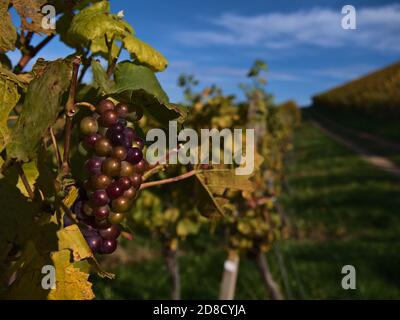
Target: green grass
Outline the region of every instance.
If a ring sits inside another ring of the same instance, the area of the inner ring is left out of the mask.
[[[360,147],[372,154],[382,156],[387,158],[396,164],[400,166],[400,153],[399,148],[393,148],[370,139],[362,134],[365,133],[375,135],[376,137],[384,139],[390,143],[400,145],[400,128],[399,123],[400,119],[395,114],[392,118],[388,117],[383,119],[378,117],[373,118],[354,113],[339,111],[341,112],[333,112],[328,110],[324,110],[312,108],[306,108],[303,112],[306,119],[309,118],[315,119],[324,126],[350,140]]]
[[[293,229],[291,240],[281,242],[267,256],[274,276],[280,283],[286,297],[295,299],[400,298],[400,199],[400,185],[398,180],[365,163],[356,156],[328,138],[306,121],[295,134],[294,149],[288,162],[287,175],[288,192],[280,199],[290,219]],[[138,259],[111,269],[118,275],[115,280],[94,279],[94,287],[98,298],[117,299],[153,299],[169,297],[169,284],[164,263],[159,254],[159,245],[156,239],[138,234],[135,241],[125,245],[128,253],[133,256],[145,248],[152,254],[143,260]],[[199,235],[192,237],[183,245],[179,259],[182,282],[182,297],[188,299],[217,299],[224,261],[226,256],[219,232],[211,236],[205,228]],[[240,264],[236,295],[237,299],[263,299],[267,296],[254,262],[242,257]],[[343,290],[341,286],[341,267],[347,264],[355,265],[357,273],[357,290]],[[287,281],[283,281],[282,270],[287,272]],[[283,258],[280,265],[278,257]]]
[[[281,198],[292,222],[297,228],[300,239],[281,244],[285,251],[291,256],[297,267],[297,273],[301,276],[306,298],[400,298],[400,278],[397,273],[400,269],[400,187],[399,180],[370,166],[358,157],[331,140],[306,121],[297,133],[295,139],[295,148],[288,170],[289,193]],[[344,291],[340,288],[341,267],[346,264],[355,265],[357,272],[357,290]]]

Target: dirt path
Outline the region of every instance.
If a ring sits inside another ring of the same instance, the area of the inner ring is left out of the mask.
[[[359,155],[362,159],[378,168],[387,172],[395,176],[400,177],[400,168],[387,158],[371,153],[367,150],[360,147],[351,141],[333,132],[322,126],[316,121],[312,121],[313,125],[315,126],[328,136],[339,143],[351,150]]]
[[[389,149],[393,151],[400,152],[400,144],[393,141],[388,141],[388,140],[375,135],[370,133],[357,131],[349,128],[344,127],[322,115],[318,114],[316,120],[320,123],[326,123],[329,127],[334,129],[336,132],[335,128],[339,130],[352,136],[356,136],[359,138],[372,142],[381,147]]]

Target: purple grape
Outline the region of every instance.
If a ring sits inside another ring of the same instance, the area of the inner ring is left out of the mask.
[[[129,163],[135,164],[139,163],[143,158],[143,156],[142,151],[138,148],[134,147],[136,148],[129,148],[127,151],[126,161],[131,162]]]
[[[85,238],[89,246],[92,251],[92,252],[96,253],[101,251],[103,246],[103,241],[101,237],[99,236],[92,236],[94,237],[89,237]]]
[[[131,179],[129,177],[125,176],[124,176],[119,179],[118,180],[119,185],[121,186],[124,191],[128,190],[132,185]]]
[[[129,109],[128,105],[127,105],[123,103],[118,103],[116,106],[115,110],[116,110],[120,118],[125,118],[127,117],[129,113]]]
[[[117,123],[112,126],[109,130],[110,131],[113,133],[122,133],[124,131],[125,127],[119,120]]]
[[[111,132],[109,135],[107,132],[107,137],[110,139],[114,146],[115,145],[125,145],[125,137],[123,133],[121,132]]]
[[[91,175],[100,174],[101,172],[102,163],[102,159],[98,157],[93,157],[86,161],[86,166],[87,170]]]
[[[82,234],[85,238],[90,237],[94,237],[98,236],[98,231],[93,227],[89,225],[85,225],[84,227],[80,227],[81,232]]]
[[[133,143],[136,143],[137,147],[141,150],[143,149],[145,144],[143,139],[141,137],[137,136],[136,136],[133,141]]]
[[[123,195],[124,191],[124,186],[119,183],[118,181],[115,181],[109,185],[106,190],[108,195],[110,199],[115,199]]]
[[[95,221],[96,223],[94,216],[88,216],[90,217],[85,217],[82,221],[89,229],[89,227],[92,228],[94,231],[95,225]]]
[[[98,207],[105,206],[110,200],[107,195],[107,192],[104,190],[97,190],[92,194],[91,199],[90,199],[94,206]]]
[[[114,240],[118,238],[120,234],[120,228],[116,225],[111,225],[109,228],[105,229],[99,231],[100,236],[104,239],[109,240]]]
[[[101,206],[103,207],[98,207],[95,209],[94,210],[94,214],[97,219],[104,219],[108,217],[110,213],[109,208],[108,206]]]
[[[84,139],[84,143],[85,147],[90,148],[88,149],[93,149],[96,142],[98,140],[102,137],[100,134],[96,133],[89,136],[86,136]]]
[[[123,132],[125,137],[127,141],[128,147],[131,147],[133,141],[136,136],[136,135],[135,131],[131,128],[127,127],[129,128],[125,128]]]
[[[101,244],[100,253],[106,254],[110,254],[114,252],[116,250],[117,246],[117,241],[115,240],[103,240]]]

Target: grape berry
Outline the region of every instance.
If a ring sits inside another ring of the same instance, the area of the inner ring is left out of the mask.
[[[114,252],[117,246],[117,239],[121,232],[119,224],[123,221],[125,213],[131,209],[133,203],[137,196],[142,180],[142,175],[148,165],[143,156],[142,150],[145,142],[136,134],[135,130],[127,126],[127,118],[132,121],[138,121],[142,116],[142,110],[135,106],[131,112],[126,104],[120,103],[116,105],[110,100],[106,99],[99,102],[93,115],[82,119],[80,125],[80,130],[83,135],[83,146],[89,152],[90,157],[86,162],[86,170],[88,174],[88,179],[83,184],[80,195],[73,208],[77,218],[81,223],[81,231],[89,246],[94,253],[107,254]],[[69,219],[65,216],[64,224],[72,224]]]

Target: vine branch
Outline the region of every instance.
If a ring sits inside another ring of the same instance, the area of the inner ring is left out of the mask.
[[[140,186],[140,190],[150,187],[171,183],[186,179],[195,175],[195,174],[199,172],[197,170],[193,170],[178,176],[170,178],[144,183]]]
[[[179,147],[173,149],[168,153],[160,160],[158,162],[154,167],[143,174],[142,179],[144,181],[145,181],[150,177],[160,171],[164,171],[168,166],[170,164],[166,163],[161,163],[168,160],[171,154],[178,152],[181,147],[181,145],[177,146]]]
[[[29,198],[33,200],[34,198],[34,193],[25,174],[25,173],[20,162],[17,162],[16,166],[20,177],[29,196]]]
[[[59,170],[62,166],[62,160],[60,152],[54,132],[52,127],[50,127],[49,131],[50,133],[52,144],[56,155],[57,163]]]
[[[21,73],[22,71],[32,58],[34,58],[41,49],[45,46],[54,38],[55,34],[50,35],[45,38],[33,48],[29,43],[32,37],[33,36],[28,33],[27,37],[23,39],[23,48],[22,50],[23,54],[18,63],[14,68],[14,73]]]
[[[70,168],[69,166],[70,148],[72,129],[72,118],[75,113],[75,99],[77,83],[78,72],[81,61],[81,57],[77,56],[73,60],[73,70],[71,84],[68,99],[65,107],[66,115],[66,119],[64,131],[65,137],[64,143],[63,166],[63,175],[68,175]]]

